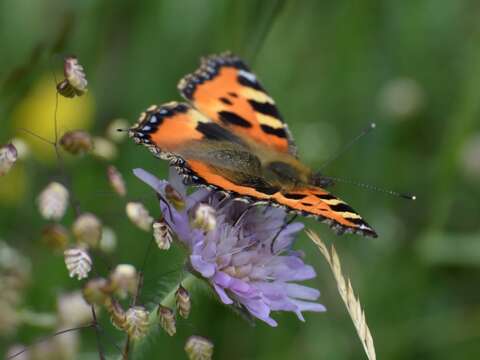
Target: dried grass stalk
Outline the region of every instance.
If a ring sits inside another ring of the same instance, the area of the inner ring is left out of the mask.
[[[359,299],[355,295],[350,280],[345,278],[342,273],[341,264],[337,253],[333,245],[330,252],[317,234],[311,230],[307,228],[306,233],[312,241],[316,244],[320,251],[327,261],[333,273],[341,297],[346,307],[358,334],[364,348],[366,354],[369,360],[376,360],[376,355],[372,336],[366,321],[365,314],[361,306]]]

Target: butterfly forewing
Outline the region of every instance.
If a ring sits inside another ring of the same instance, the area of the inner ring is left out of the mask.
[[[200,111],[215,121],[230,129],[235,133],[249,138],[277,151],[295,155],[296,151],[292,137],[277,108],[274,101],[263,88],[257,78],[244,63],[241,59],[229,53],[218,55],[213,55],[203,59],[201,66],[198,70],[182,79],[178,86],[182,95],[191,102]]]

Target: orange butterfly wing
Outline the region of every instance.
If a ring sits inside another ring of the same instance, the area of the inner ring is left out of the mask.
[[[213,120],[226,127],[236,134],[244,136],[277,151],[295,155],[296,151],[292,136],[277,109],[273,100],[265,91],[255,76],[244,63],[241,59],[229,53],[218,55],[213,55],[203,59],[199,69],[183,78],[179,83],[178,87],[181,94],[199,110]]]
[[[188,161],[189,168],[193,173],[195,178],[202,183],[224,190],[232,192],[238,196],[246,197],[261,202],[274,202],[285,207],[287,211],[296,213],[305,216],[315,217],[316,219],[329,224],[337,233],[353,232],[374,237],[378,237],[376,233],[362,218],[359,214],[346,203],[323,189],[316,187],[312,187],[296,190],[294,192],[286,193],[272,189],[269,193],[265,193],[265,190],[261,191],[251,186],[245,186],[239,185],[227,179],[203,162],[193,161]]]
[[[327,223],[338,233],[352,232],[370,236],[377,237],[376,233],[370,226],[355,210],[342,200],[319,187],[308,187],[308,188],[296,190],[290,193],[278,193],[273,195],[273,199],[280,204],[285,206],[304,216],[310,216]]]
[[[169,160],[181,173],[194,183],[216,188],[256,202],[261,202],[281,205],[291,212],[314,217],[328,224],[339,233],[350,232],[376,237],[376,233],[362,218],[359,214],[343,201],[321,188],[314,186],[308,186],[290,191],[285,191],[269,184],[261,178],[238,181],[230,169],[230,175],[217,166],[213,166],[209,161],[187,156],[184,148],[192,148],[201,152],[199,145],[206,140],[223,142],[221,146],[233,143],[237,144],[237,148],[250,152],[248,142],[242,142],[243,138],[256,141],[281,153],[295,154],[295,149],[291,135],[276,110],[273,101],[264,91],[254,76],[239,59],[231,55],[222,55],[205,58],[201,68],[181,81],[179,87],[183,95],[192,102],[196,109],[187,104],[173,102],[159,106],[153,106],[141,114],[138,124],[130,129],[129,134],[138,143],[144,144],[158,157]]]

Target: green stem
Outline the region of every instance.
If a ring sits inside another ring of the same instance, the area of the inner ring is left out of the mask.
[[[248,63],[253,64],[257,55],[274,24],[284,7],[286,0],[276,0],[269,2],[255,2],[254,5],[252,14],[258,15],[252,17],[255,21],[250,23],[252,30],[247,37],[245,45],[245,58],[250,62]]]

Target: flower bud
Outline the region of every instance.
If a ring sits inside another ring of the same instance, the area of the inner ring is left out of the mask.
[[[109,165],[107,169],[107,174],[110,184],[114,190],[117,194],[123,197],[125,196],[127,192],[125,183],[122,175],[113,165]]]
[[[14,248],[10,247],[6,242],[0,240],[0,300],[3,299],[15,305],[20,300],[20,291],[28,285],[31,275],[31,264],[30,259],[19,252]]]
[[[148,314],[147,310],[143,307],[139,306],[134,306],[136,307],[129,308],[126,313],[125,330],[132,340],[137,340],[144,337],[147,332],[149,323],[148,322]]]
[[[190,295],[188,291],[181,285],[180,285],[175,294],[177,311],[183,318],[187,319],[190,313],[191,308],[191,304]]]
[[[16,137],[11,140],[11,142],[14,146],[16,149],[18,157],[18,159],[22,160],[27,158],[30,154],[30,148],[28,144],[21,138]]]
[[[107,279],[103,278],[95,278],[88,281],[84,286],[82,290],[83,297],[88,304],[103,305],[108,295],[109,285]]]
[[[45,219],[50,220],[60,220],[64,216],[68,204],[69,194],[68,190],[61,184],[57,182],[52,182],[41,192],[37,200],[38,205],[40,213]]]
[[[111,273],[109,277],[112,290],[116,292],[121,298],[125,298],[129,294],[135,294],[137,289],[138,283],[138,274],[134,266],[129,264],[118,264],[115,268]]]
[[[145,231],[150,231],[152,227],[153,219],[149,214],[148,210],[144,206],[141,202],[129,202],[126,206],[126,213],[129,218],[136,226]]]
[[[67,269],[70,277],[77,277],[78,280],[88,277],[88,273],[91,271],[92,265],[92,261],[89,255],[86,250],[78,248],[72,248],[64,251],[64,258]]]
[[[216,222],[215,209],[208,205],[204,204],[199,204],[195,211],[193,222],[192,226],[203,230],[206,232],[212,231],[216,226]]]
[[[405,120],[417,114],[424,104],[424,92],[422,87],[415,79],[409,78],[398,78],[390,81],[384,86],[380,95],[380,106],[384,113],[394,120]]]
[[[87,82],[83,66],[79,64],[77,58],[73,56],[65,58],[64,65],[64,73],[65,77],[74,88],[79,91],[86,91],[86,89],[88,82]]]
[[[75,89],[69,84],[68,80],[65,79],[63,80],[57,84],[56,88],[59,94],[60,94],[65,97],[70,98],[71,98],[75,97],[76,93]]]
[[[54,250],[59,250],[64,251],[68,243],[69,237],[67,229],[63,226],[59,224],[50,224],[45,227],[42,232],[42,239],[46,246]]]
[[[100,137],[94,137],[93,140],[93,149],[92,153],[99,158],[105,160],[109,161],[114,159],[117,155],[118,152],[116,146],[110,141],[104,138]]]
[[[173,310],[167,307],[160,304],[158,307],[157,313],[161,327],[165,330],[166,333],[171,336],[175,335],[176,331],[176,323],[175,316]]]
[[[172,230],[169,225],[165,222],[163,218],[161,218],[153,223],[153,235],[156,243],[161,250],[168,250],[170,247],[173,240]]]
[[[83,67],[78,62],[76,57],[71,56],[64,59],[64,71],[65,79],[57,85],[58,92],[64,96],[69,97],[80,96],[84,94],[87,90],[87,86],[88,84]]]
[[[12,144],[6,144],[8,145],[1,146],[0,149],[0,176],[2,176],[8,173],[13,165],[17,160],[18,156],[18,153],[16,147]]]
[[[126,325],[126,316],[125,312],[119,302],[112,297],[108,297],[105,301],[105,307],[109,313],[110,315],[112,324],[118,329],[120,330],[124,330]]]
[[[89,213],[85,213],[78,216],[74,223],[73,222],[72,231],[77,240],[77,244],[86,245],[92,247],[96,247],[100,240],[102,233],[102,225],[100,221],[94,214]]]
[[[87,132],[80,130],[76,130],[72,131],[68,131],[61,137],[59,142],[63,149],[68,152],[74,155],[81,155],[90,152],[93,148],[93,142],[91,136]]]
[[[89,323],[91,320],[92,313],[91,312],[91,307],[87,303],[83,297],[81,291],[76,291],[60,295],[57,299],[57,311],[59,319],[60,326],[65,327],[73,327],[83,325]]]
[[[117,244],[117,238],[115,233],[112,229],[107,227],[103,227],[102,229],[102,233],[99,245],[100,250],[108,254],[113,252],[116,248]]]
[[[128,131],[124,131],[130,127],[129,122],[125,119],[119,118],[111,121],[107,128],[106,133],[107,137],[114,142],[118,143],[124,140],[127,136]],[[121,131],[118,130],[123,130]]]
[[[185,201],[180,193],[176,190],[169,184],[167,184],[165,188],[165,194],[166,198],[169,202],[171,204],[179,211],[182,211],[185,207]]]
[[[205,338],[198,336],[190,336],[187,341],[185,345],[185,350],[190,360],[210,360],[213,355],[213,347],[214,349],[213,343],[209,340]]]

